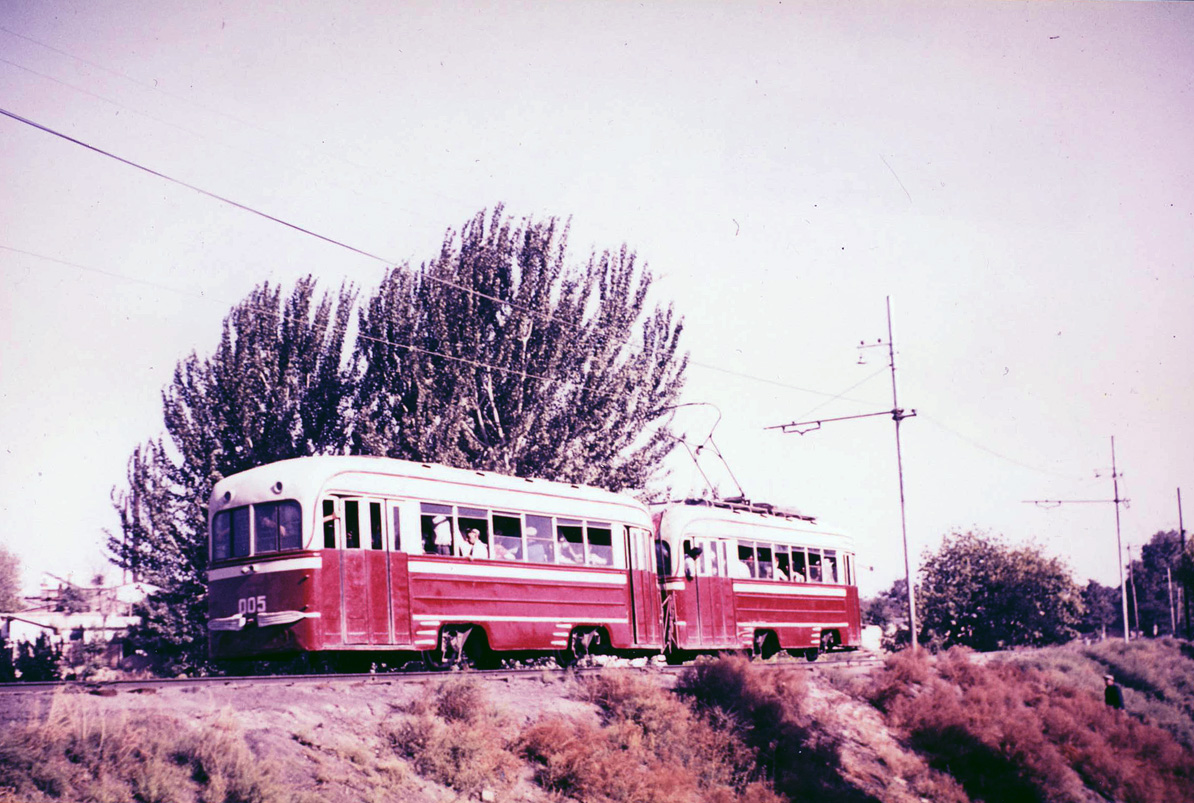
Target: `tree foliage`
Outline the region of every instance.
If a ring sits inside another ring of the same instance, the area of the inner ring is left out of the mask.
[[[136,447],[128,463],[127,486],[112,495],[121,529],[109,537],[109,548],[115,563],[158,589],[139,609],[143,622],[131,630],[130,639],[168,671],[183,671],[204,663],[206,647],[206,606],[205,589],[207,504],[214,484],[224,477],[269,461],[339,450],[348,439],[344,417],[352,385],[351,372],[343,365],[344,340],[356,294],[343,286],[337,296],[316,297],[314,278],[306,277],[283,299],[282,289],[264,283],[228,313],[215,354],[203,359],[193,353],[177,365],[172,383],[162,392],[166,437]]]
[[[1135,595],[1129,585],[1128,601],[1130,622],[1135,630],[1138,620],[1140,631],[1149,636],[1171,634],[1176,620],[1181,632],[1184,610],[1171,610],[1171,600],[1175,609],[1186,572],[1182,557],[1180,536],[1176,530],[1158,532],[1140,549],[1139,557],[1132,561],[1130,577],[1135,586]]]
[[[1084,610],[1080,628],[1085,633],[1102,635],[1106,634],[1115,635],[1122,631],[1121,596],[1118,588],[1105,586],[1091,579],[1082,590],[1082,599]]]
[[[21,607],[20,560],[8,547],[0,545],[0,611],[7,612],[18,611]]]
[[[645,306],[651,278],[625,246],[591,256],[583,270],[571,269],[567,261],[567,229],[556,220],[516,223],[498,208],[487,221],[483,212],[445,239],[439,255],[415,272],[407,266],[390,271],[361,314],[356,354],[362,370],[358,391],[358,422],[352,442],[356,451],[621,489],[642,486],[674,442],[663,428],[644,435],[647,424],[677,399],[687,358],[677,354],[682,327],[670,308]]]
[[[984,651],[1019,645],[1038,646],[1064,642],[1074,637],[1083,612],[1081,592],[1061,560],[1045,556],[1036,546],[1009,547],[1000,540],[984,533],[950,533],[937,552],[926,556],[922,564],[918,606],[923,628],[947,647],[960,644]]]
[[[567,227],[556,220],[515,222],[500,209],[476,215],[457,233],[449,231],[438,254],[415,270],[405,266],[390,271],[359,312],[356,342],[347,338],[356,297],[351,287],[317,298],[315,280],[308,276],[289,293],[264,283],[230,311],[213,355],[182,359],[163,395],[165,436],[139,445],[129,459],[126,485],[112,494],[120,525],[107,544],[115,563],[158,589],[138,610],[143,619],[129,637],[165,671],[186,671],[205,663],[205,591],[207,503],[214,484],[226,476],[272,461],[308,455],[346,452],[381,455],[615,488],[642,487],[675,442],[664,426],[651,427],[678,396],[687,359],[678,349],[682,325],[670,307],[647,307],[651,277],[627,247],[595,253],[581,267],[568,262]]]

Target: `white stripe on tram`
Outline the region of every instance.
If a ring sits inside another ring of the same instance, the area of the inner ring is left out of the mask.
[[[551,623],[555,625],[558,621],[558,617],[510,616],[500,616],[469,612],[471,613],[454,614],[450,617],[446,617],[447,621],[492,622],[512,622]],[[577,623],[592,624],[625,624],[629,623],[629,618],[614,619],[602,617],[577,617],[573,621]],[[422,624],[427,617],[413,614],[412,618]],[[441,614],[436,621],[446,619]]]
[[[322,559],[318,556],[303,557],[251,563],[245,565],[213,569],[209,570],[208,575],[209,582],[240,577],[245,577],[257,574],[273,573],[308,569],[317,570],[322,567]]]
[[[847,628],[849,624],[845,622],[827,623],[791,623],[769,622],[740,622],[738,626],[749,628],[810,628],[814,630],[824,629]]]
[[[785,585],[778,583],[763,583],[735,582],[732,589],[738,593],[754,593],[799,596],[845,597],[847,592],[845,587],[796,585]]]
[[[408,565],[410,574],[443,574],[455,576],[584,583],[592,583],[624,586],[628,584],[628,578],[625,571],[619,569],[615,572],[578,569],[574,570],[536,567],[528,565],[506,565],[491,563],[452,562],[453,563],[411,560]]]

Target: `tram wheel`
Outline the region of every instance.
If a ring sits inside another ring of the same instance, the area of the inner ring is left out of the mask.
[[[438,646],[434,649],[424,653],[425,662],[434,669],[464,669],[468,668],[483,669],[490,668],[496,664],[483,629],[472,625],[446,626],[441,630]]]
[[[603,632],[600,628],[579,628],[572,631],[569,637],[569,645],[566,649],[558,651],[556,655],[557,663],[562,667],[568,667],[578,665],[584,662],[586,658],[603,651],[606,644]]]
[[[774,632],[770,631],[760,631],[755,634],[753,655],[763,660],[768,660],[780,651],[780,646],[778,638]]]

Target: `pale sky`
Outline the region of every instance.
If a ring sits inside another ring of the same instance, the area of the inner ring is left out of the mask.
[[[433,257],[445,230],[502,201],[517,216],[571,216],[573,256],[627,242],[657,275],[656,296],[683,313],[693,362],[684,401],[713,403],[723,415],[714,437],[750,497],[800,507],[856,535],[867,595],[903,574],[893,423],[884,417],[832,424],[804,437],[763,430],[788,421],[891,409],[885,355],[870,349],[861,367],[855,345],[886,336],[885,296],[892,298],[901,406],[920,412],[902,426],[909,537],[914,560],[952,529],[984,528],[1065,558],[1079,579],[1118,583],[1112,503],[1036,508],[1022,499],[1112,499],[1110,437],[1116,436],[1125,542],[1137,548],[1158,530],[1177,528],[1177,487],[1194,501],[1194,317],[1194,3],[505,3],[499,4],[72,2],[0,0],[0,108],[211,191],[399,263]],[[42,573],[115,573],[102,556],[103,531],[118,526],[108,498],[136,444],[162,433],[160,394],[181,357],[213,351],[226,310],[263,279],[288,285],[310,272],[329,290],[349,279],[369,294],[386,266],[150,176],[3,116],[0,120],[0,504],[7,524],[0,538],[22,558],[30,584]],[[680,427],[700,442],[717,414],[701,407],[681,411]],[[671,480],[680,494],[702,490],[689,459],[678,453]],[[715,461],[702,465],[727,493],[734,487]]]

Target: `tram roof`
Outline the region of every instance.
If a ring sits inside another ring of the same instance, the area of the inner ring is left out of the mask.
[[[210,508],[213,513],[225,507],[319,494],[325,490],[346,490],[337,483],[338,478],[369,481],[400,480],[503,491],[618,506],[646,515],[646,506],[633,497],[590,486],[506,475],[494,472],[455,468],[433,463],[425,463],[382,457],[337,455],[301,457],[269,463],[240,472],[217,482],[212,492]]]
[[[814,535],[818,541],[827,539],[825,545],[848,547],[853,545],[852,536],[811,516],[800,513],[792,509],[756,503],[743,504],[737,501],[726,503],[708,500],[688,499],[650,505],[651,513],[662,516],[661,529],[666,536],[690,532],[749,538],[761,529],[798,538]],[[708,533],[699,532],[712,526]]]

